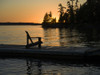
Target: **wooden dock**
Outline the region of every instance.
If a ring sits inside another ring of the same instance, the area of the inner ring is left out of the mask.
[[[59,59],[70,59],[68,60],[73,59],[71,60],[76,59],[74,60],[79,59],[77,60],[84,59],[94,59],[92,58],[97,59],[99,59],[100,57],[100,48],[96,48],[84,47],[43,47],[40,49],[36,47],[28,49],[25,48],[25,45],[6,45],[2,44],[1,46],[0,44],[0,56],[4,57],[2,56],[9,57],[16,57],[14,56],[19,57],[29,57],[44,58]]]

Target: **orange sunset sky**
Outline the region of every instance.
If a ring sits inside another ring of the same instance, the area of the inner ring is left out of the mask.
[[[58,9],[58,4],[61,3],[64,5],[62,6],[67,6],[67,1],[69,0],[0,0],[0,22],[28,22],[41,23],[43,20],[43,18],[46,12],[52,11],[53,17],[56,17],[58,20],[59,16]],[[82,3],[83,3],[87,0],[79,0],[81,4]]]

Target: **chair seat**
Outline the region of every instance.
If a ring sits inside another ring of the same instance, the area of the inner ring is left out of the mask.
[[[27,35],[27,43],[26,48],[31,48],[29,47],[38,45],[39,48],[41,48],[41,44],[44,42],[41,41],[41,37],[30,37],[29,33],[26,31],[25,31]],[[37,42],[33,42],[31,38],[38,38],[38,41]],[[32,43],[29,43],[29,39],[30,41]]]

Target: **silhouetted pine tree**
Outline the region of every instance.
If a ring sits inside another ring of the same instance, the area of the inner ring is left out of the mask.
[[[64,23],[64,9],[66,9],[66,7],[64,7],[61,3],[57,6],[59,6],[60,17],[59,18],[59,23]]]

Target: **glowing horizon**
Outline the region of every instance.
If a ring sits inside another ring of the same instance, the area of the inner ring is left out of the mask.
[[[58,4],[61,3],[64,5],[62,6],[67,6],[67,0],[41,0],[43,1],[39,0],[0,0],[0,22],[28,22],[41,23],[43,20],[43,18],[46,12],[50,12],[51,11],[53,15],[53,17],[56,17],[57,21],[59,17],[58,8]],[[79,0],[81,1],[83,0]],[[83,3],[82,1],[81,3]]]

